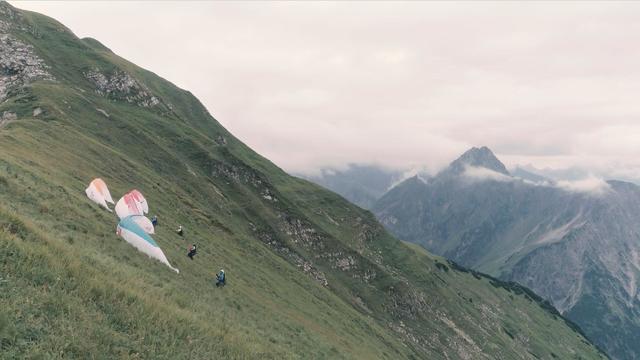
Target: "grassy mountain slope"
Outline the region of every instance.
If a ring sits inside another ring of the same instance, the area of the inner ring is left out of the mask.
[[[244,145],[223,129],[191,94],[122,59],[93,39],[79,39],[60,24],[42,15],[20,11],[3,2],[0,6],[2,85],[0,136],[0,354],[1,358],[133,358],[176,359],[243,358],[332,358],[526,359],[537,358],[589,359],[605,357],[574,327],[526,289],[472,273],[397,240],[386,233],[371,214],[306,181],[291,177]],[[141,254],[115,235],[116,217],[88,201],[83,190],[93,177],[103,177],[115,198],[134,187],[142,191],[160,222],[155,238],[180,275]],[[229,286],[218,290],[213,284],[214,273],[222,267],[228,274]],[[197,242],[200,251],[194,262],[185,257],[188,244]],[[172,232],[179,223],[185,227],[185,240]]]

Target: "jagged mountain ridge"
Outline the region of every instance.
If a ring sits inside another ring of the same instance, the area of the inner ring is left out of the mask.
[[[394,186],[406,179],[406,174],[416,171],[408,171],[391,170],[375,165],[350,164],[346,169],[339,169],[323,168],[319,170],[319,174],[311,175],[297,175],[337,193],[354,204],[368,210],[372,209],[376,202],[380,198]],[[451,164],[447,170],[452,177],[465,171],[468,166],[490,169],[501,174],[509,175],[508,170],[493,154],[487,147],[476,148],[474,147],[466,152],[455,162]],[[428,180],[432,177],[424,172],[418,172],[413,176]]]
[[[0,3],[3,34],[38,58],[50,76],[23,79],[6,87],[8,96],[0,105],[0,113],[9,114],[0,131],[0,347],[3,357],[140,358],[168,359],[251,358],[471,358],[476,359],[553,357],[603,358],[602,354],[573,326],[527,289],[473,273],[392,238],[368,213],[328,191],[288,175],[229,134],[191,94],[121,58],[93,39],[79,39],[57,21]],[[83,188],[97,175],[106,180],[114,197],[135,187],[143,192],[160,223],[154,237],[181,275],[177,275],[114,236],[115,218],[86,199]],[[212,281],[220,267],[225,267],[229,283],[224,289],[216,289]],[[199,252],[193,262],[186,257],[186,247],[197,241]],[[8,52],[12,62],[32,67],[27,59]],[[179,223],[185,227],[185,240],[172,232]],[[15,76],[4,68],[3,76]]]
[[[446,175],[460,175],[469,167],[478,167],[488,169],[504,175],[510,175],[509,172],[503,163],[498,160],[491,150],[488,147],[484,146],[479,148],[475,147],[471,148],[454,161],[444,170],[439,174],[440,178]]]
[[[518,178],[497,170],[505,167],[493,165],[486,167],[463,156],[429,182],[414,180],[398,185],[377,202],[374,211],[383,224],[399,238],[419,244],[433,252],[503,279],[522,283],[551,301],[558,309],[583,327],[589,336],[616,358],[632,359],[640,356],[635,336],[639,330],[637,277],[640,271],[638,258],[640,231],[640,187],[630,183],[611,181],[589,188],[552,182]]]
[[[354,204],[366,209],[370,209],[380,197],[386,193],[393,184],[402,179],[402,173],[397,171],[387,170],[377,166],[369,165],[361,165],[351,164],[345,169],[321,169],[319,174],[315,175],[301,175],[299,176],[337,193]]]

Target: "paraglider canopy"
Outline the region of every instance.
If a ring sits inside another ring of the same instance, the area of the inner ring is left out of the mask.
[[[86,188],[85,192],[88,198],[94,202],[111,211],[106,203],[108,202],[112,204],[114,203],[110,193],[105,182],[101,178],[97,178],[92,180],[88,187]]]
[[[137,190],[132,190],[123,196],[117,203],[115,207],[116,212],[119,218],[123,219],[128,216],[137,215],[143,215],[148,213],[148,204],[146,200],[142,194]]]
[[[149,210],[147,201],[146,200],[140,191],[139,191],[135,189],[129,192],[130,196],[138,203],[142,210],[144,214],[147,214]]]
[[[147,217],[140,215],[132,215],[131,217],[134,222],[143,229],[146,233],[150,234],[154,234],[155,232],[154,226],[151,220],[150,221]]]
[[[156,259],[163,263],[173,270],[179,273],[179,270],[171,266],[166,257],[156,242],[138,225],[133,216],[129,216],[121,220],[117,227],[117,234],[130,244],[137,248],[140,251],[155,259]]]

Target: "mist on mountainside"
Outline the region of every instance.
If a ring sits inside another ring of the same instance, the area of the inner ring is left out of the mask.
[[[428,181],[407,180],[393,188],[376,202],[373,211],[386,228],[401,239],[419,244],[431,251],[467,266],[503,279],[524,284],[552,302],[561,312],[580,325],[594,341],[616,359],[634,359],[640,357],[640,350],[635,339],[640,327],[637,279],[640,274],[640,248],[637,240],[640,236],[640,187],[632,183],[614,180],[605,181],[595,177],[572,181],[554,180],[520,169],[509,172],[488,148],[472,148]]]

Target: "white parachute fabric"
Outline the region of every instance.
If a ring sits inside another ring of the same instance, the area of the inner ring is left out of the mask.
[[[155,230],[153,225],[150,219],[149,220],[146,216],[136,215],[131,216],[131,217],[134,222],[143,229],[146,233],[150,234],[154,234]]]
[[[85,191],[86,194],[89,199],[108,210],[110,210],[103,196],[94,188],[90,186]]]
[[[98,187],[103,194],[104,198],[105,198],[106,202],[113,204],[115,204],[115,203],[106,184],[102,179],[98,178],[94,180],[98,186]]]
[[[107,202],[113,203],[110,193],[105,183],[101,178],[97,178],[92,180],[88,187],[86,188],[85,192],[88,198],[106,209],[110,211],[112,210],[108,208]]]
[[[157,260],[166,265],[177,273],[179,273],[179,270],[171,266],[165,255],[155,241],[138,225],[131,215],[121,220],[117,227],[117,235],[121,236],[126,241],[140,251]]]
[[[121,220],[129,216],[136,215],[143,215],[143,212],[131,198],[130,194],[125,194],[116,204],[115,209],[116,213]]]
[[[122,219],[129,216],[138,215],[143,215],[148,212],[148,205],[146,200],[142,194],[137,190],[133,190],[123,196],[117,203],[115,207],[116,212],[119,218]]]
[[[138,204],[143,211],[144,214],[147,214],[149,210],[147,201],[146,200],[140,191],[134,189],[134,190],[130,191],[129,193]]]

